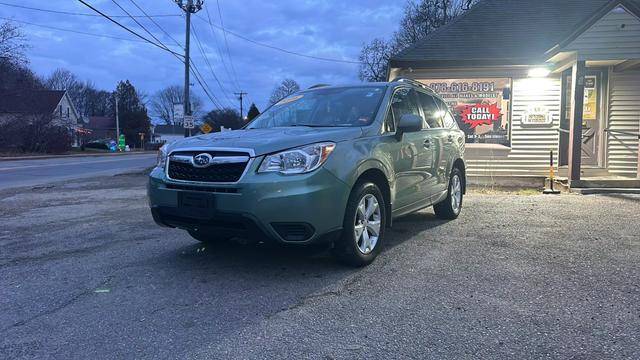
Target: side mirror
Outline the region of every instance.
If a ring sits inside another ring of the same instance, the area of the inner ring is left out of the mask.
[[[423,121],[421,117],[417,115],[413,114],[404,114],[400,119],[398,125],[397,124],[398,129],[398,133],[411,132],[416,132],[421,130],[423,125]]]

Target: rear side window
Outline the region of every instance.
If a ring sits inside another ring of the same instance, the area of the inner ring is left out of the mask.
[[[389,112],[385,121],[385,132],[391,132],[395,131],[395,126],[402,116],[406,114],[413,114],[421,117],[415,93],[412,89],[406,88],[399,88],[394,94],[392,98]]]
[[[418,92],[418,94],[425,118],[426,124],[429,125],[424,128],[443,128],[442,117],[442,113],[440,109],[436,103],[436,100],[431,96],[422,92]]]
[[[458,129],[458,126],[447,104],[443,101],[439,99],[435,99],[439,106],[441,110],[442,118],[443,123],[445,128],[454,129]]]

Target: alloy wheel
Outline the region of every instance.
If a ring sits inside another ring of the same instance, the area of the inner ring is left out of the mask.
[[[457,215],[460,211],[462,199],[462,186],[459,175],[455,174],[451,180],[451,191],[450,189],[451,197],[451,205],[453,210]]]
[[[381,210],[377,198],[372,194],[367,194],[361,198],[361,199],[356,210],[354,229],[354,238],[357,246],[360,252],[365,255],[371,253],[374,249],[379,239],[381,227]]]

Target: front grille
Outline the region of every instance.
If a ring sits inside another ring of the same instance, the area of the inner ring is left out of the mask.
[[[213,187],[205,186],[207,187],[198,186],[182,185],[170,184],[166,184],[166,187],[169,189],[183,190],[201,192],[221,193],[234,194],[238,194],[238,188],[227,188]]]
[[[170,179],[177,180],[199,182],[222,183],[230,183],[237,182],[241,177],[244,172],[248,162],[234,163],[229,163],[213,164],[207,167],[201,168],[195,167],[189,163],[174,161],[169,156],[168,165],[168,174]],[[214,157],[222,158],[232,156],[249,156],[245,153],[218,152],[208,151],[194,151],[184,152],[174,152],[172,155],[180,155],[193,156],[204,152],[208,153]]]

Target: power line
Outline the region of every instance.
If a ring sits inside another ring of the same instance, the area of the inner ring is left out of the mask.
[[[212,24],[211,17],[209,12],[208,7],[204,7],[207,14],[209,28],[213,39],[215,44],[216,44],[216,48],[226,74],[229,81],[233,83],[234,80],[230,73],[225,60],[222,50],[218,41],[216,33]],[[239,84],[235,83],[236,89],[237,90],[241,89],[240,88]]]
[[[361,64],[361,62],[353,60],[348,60],[315,56],[313,55],[309,55],[296,52],[275,46],[259,42],[224,28],[208,20],[203,18],[202,16],[196,15],[200,20],[204,21],[226,33],[230,34],[241,39],[259,46],[265,47],[292,55],[316,60],[332,62],[352,64]]]
[[[215,73],[211,64],[206,54],[202,45],[201,41],[200,41],[193,23],[191,25],[192,31],[198,47],[202,56],[203,56],[208,67],[215,80],[219,86],[221,90],[225,96],[229,104],[233,106],[229,97],[227,93],[219,79]]]
[[[108,15],[102,12],[89,4],[83,0],[77,0],[81,3],[102,16],[103,17],[130,33],[143,40],[161,49],[169,52],[177,56],[183,56],[179,54],[150,40],[130,29],[112,18]]]
[[[145,10],[137,4],[134,0],[130,0],[134,5],[137,8],[159,29],[169,38],[178,46],[181,48],[184,48],[181,44],[166,31],[165,31],[163,27],[158,24],[153,18],[152,16],[147,14]]]
[[[165,44],[152,33],[141,23],[135,18],[125,9],[115,0],[112,0],[112,2],[126,14],[130,18],[148,34],[160,45],[167,51],[171,51]]]
[[[223,31],[223,36],[227,53],[232,71],[233,75],[233,78],[237,86],[240,87],[237,79],[237,75],[230,52],[227,39],[226,32]],[[221,27],[224,29],[224,25],[219,0],[216,0],[218,14]]]
[[[140,43],[148,43],[141,40],[124,38],[106,35],[100,34],[91,33],[56,27],[29,22],[21,20],[12,19],[10,18],[0,17],[1,20],[11,21],[28,25],[33,26],[54,30],[73,33],[90,36],[102,38],[116,39],[117,40],[128,41]]]
[[[0,5],[3,5],[11,7],[24,9],[37,11],[68,15],[77,16],[97,17],[102,16],[97,14],[83,13],[55,10],[39,8],[20,5],[2,2],[0,2]],[[153,17],[157,18],[166,17],[179,17],[182,15],[176,14],[156,14],[154,15],[149,15],[146,17]],[[123,18],[128,16],[120,15],[114,15],[110,17],[117,18]],[[135,16],[138,17],[145,17],[143,16]]]
[[[212,22],[209,16],[208,20],[203,18],[202,16],[196,15],[198,17],[203,21],[207,23],[211,26],[216,27],[224,33],[230,34],[236,37],[256,45],[293,55],[317,60],[353,64],[361,64],[361,62],[356,61],[322,57],[304,54],[296,52],[275,46],[259,42],[224,28]],[[85,16],[94,17],[105,16],[101,14],[92,14],[53,10],[0,2],[0,5],[31,10],[75,16]],[[154,14],[156,15],[132,16],[137,18],[144,17],[158,18],[165,17],[180,17],[183,15],[175,14]],[[98,35],[64,29],[49,27],[56,30],[73,32],[87,35],[96,36]],[[135,41],[135,40],[113,37],[104,35],[104,37],[130,41]],[[126,18],[126,15],[114,15],[110,18]],[[30,25],[45,27],[48,26],[28,23]]]
[[[210,94],[210,88],[209,86],[201,75],[199,71],[193,62],[194,61],[190,61],[191,65],[190,71],[194,76],[198,83],[212,103],[220,110],[222,109],[219,101],[212,92]]]

